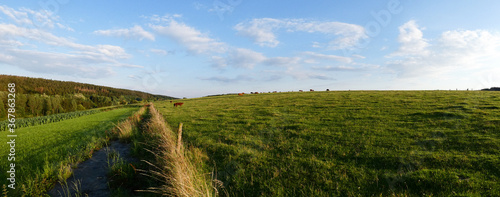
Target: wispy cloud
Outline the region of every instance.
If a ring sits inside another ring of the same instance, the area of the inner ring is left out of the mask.
[[[263,66],[275,69],[275,73],[263,75],[251,80],[277,80],[286,77],[302,80],[308,79],[333,80],[327,73],[322,73],[317,71],[334,71],[334,69],[324,66],[325,61],[330,65],[333,63],[347,64],[354,69],[359,69],[353,60],[364,58],[363,56],[344,57],[331,54],[324,54],[310,51],[300,52],[296,55],[292,56],[286,56],[270,57],[260,52],[247,48],[232,46],[224,42],[218,41],[207,34],[201,33],[201,31],[180,21],[181,16],[175,15],[166,15],[162,17],[156,16],[148,17],[152,24],[149,25],[157,34],[165,36],[178,43],[192,54],[209,56],[209,61],[212,67],[219,69],[226,69],[231,68],[252,70],[257,66]],[[327,22],[323,23],[296,19],[292,20],[264,19],[260,20],[254,19],[250,28],[245,30],[247,24],[241,23],[234,27],[247,36],[255,36],[256,41],[264,46],[273,46],[279,43],[276,38],[273,32],[280,28],[284,28],[288,31],[317,32],[337,36],[337,39],[331,42],[337,47],[343,48],[356,43],[358,39],[364,35],[364,28],[353,25],[335,22]],[[220,76],[200,78],[204,80],[228,83],[246,80],[250,80],[250,78],[244,76],[232,77]],[[312,63],[319,64],[317,68],[304,67],[303,65]],[[348,69],[341,66],[337,70],[344,71]],[[323,65],[323,70],[319,69]],[[356,41],[349,44],[352,40]]]
[[[64,29],[70,31],[74,31],[72,28],[62,24],[57,21],[60,21],[59,17],[52,12],[47,10],[43,10],[36,11],[31,9],[25,8],[15,9],[5,6],[0,5],[0,12],[9,18],[13,22],[18,25],[25,26],[29,26],[33,27],[47,29],[45,28],[51,29],[57,26],[59,28]]]
[[[350,66],[313,66],[312,68],[317,70],[332,71],[357,71],[362,69]]]
[[[290,69],[286,71],[285,70],[284,75],[293,77],[294,79],[299,80],[307,80],[311,79],[324,80],[335,80],[334,78],[324,73],[312,72],[313,71],[302,70]]]
[[[3,63],[16,66],[29,71],[39,73],[47,73],[65,75],[77,75],[81,77],[94,78],[100,78],[112,75],[115,72],[110,68],[112,67],[99,65],[103,63],[112,63],[103,61],[89,56],[81,55],[63,54],[65,53],[43,52],[30,50],[10,49],[0,49],[3,55],[0,58],[0,62]]]
[[[308,51],[302,53],[310,59],[309,61],[314,62],[317,60],[329,60],[341,62],[345,63],[349,63],[353,62],[353,59],[349,57],[340,56],[334,55],[330,55],[313,52]]]
[[[285,19],[263,18],[257,18],[259,19],[254,19],[248,22],[243,22],[236,25],[234,27],[238,34],[250,38],[257,44],[261,46],[271,47],[275,47],[280,43],[277,38],[275,32],[283,28],[287,32],[296,32],[296,31],[312,33],[320,33],[337,38],[327,43],[328,49],[336,50],[341,49],[347,49],[356,45],[360,39],[366,37],[364,28],[358,25],[332,21],[314,21],[302,19]],[[313,47],[320,47],[321,43],[314,42]]]
[[[171,51],[168,51],[161,49],[150,49],[149,51],[156,54],[165,56],[171,54],[175,52]]]
[[[130,58],[132,55],[127,54],[124,49],[118,46],[108,45],[99,45],[93,46],[76,43],[66,38],[57,36],[49,32],[39,29],[31,28],[19,27],[13,24],[0,24],[0,39],[6,41],[14,41],[19,38],[27,39],[32,41],[36,41],[44,43],[48,45],[59,47],[67,47],[71,49],[78,50],[76,53],[81,53],[90,55],[94,55],[103,56],[111,58]]]
[[[170,38],[184,47],[190,52],[196,54],[222,53],[226,51],[227,45],[212,38],[207,34],[200,31],[182,22],[176,21],[180,16],[175,15],[173,16],[168,16],[160,17],[156,16],[151,18],[152,21],[157,22],[162,24],[150,24],[150,27],[157,33],[163,36]]]
[[[270,57],[272,58],[267,58],[267,59],[263,61],[266,65],[277,66],[282,66],[287,67],[296,65],[302,63],[300,62],[302,58],[298,57]]]
[[[40,73],[52,73],[64,75],[77,74],[84,77],[98,78],[113,74],[113,67],[141,67],[141,66],[122,63],[121,60],[133,57],[122,48],[118,46],[102,44],[100,45],[87,45],[78,43],[71,39],[64,37],[57,36],[50,32],[52,28],[56,26],[63,29],[70,30],[68,26],[56,22],[59,17],[47,11],[35,11],[24,8],[18,10],[4,6],[0,6],[0,12],[8,16],[11,23],[0,23],[0,62],[6,64],[14,66],[30,71]],[[40,22],[44,22],[47,28],[39,28],[31,18]],[[40,48],[46,48],[48,45],[51,50],[41,51]]]
[[[153,41],[155,40],[155,36],[151,33],[147,31],[144,30],[141,26],[137,25],[134,25],[136,26],[126,29],[120,29],[100,30],[94,31],[95,34],[107,36],[121,37],[128,38],[132,38],[140,40],[147,39]]]
[[[261,46],[276,47],[279,43],[274,32],[275,31],[283,26],[284,21],[278,19],[266,18],[259,19],[254,19],[250,22],[240,23],[233,28],[238,31],[238,34],[247,37],[251,39],[257,44]]]
[[[224,68],[228,66],[238,68],[253,69],[255,66],[260,64],[268,66],[279,66],[286,67],[295,65],[299,64],[302,58],[298,57],[267,57],[262,53],[257,52],[249,49],[241,48],[237,48],[229,50],[228,55],[223,57],[221,56],[212,56],[211,59],[212,66],[218,68]]]
[[[205,10],[209,8],[205,5],[199,2],[194,2],[193,4],[192,2],[192,7],[193,5],[194,9],[199,10]]]
[[[200,78],[200,79],[210,81],[214,81],[224,83],[237,83],[241,81],[251,81],[254,79],[246,75],[239,75],[232,78],[221,76],[217,76],[204,78]]]
[[[238,48],[234,50],[231,50],[227,59],[227,64],[235,67],[246,68],[252,68],[257,64],[267,59],[262,53],[256,52],[252,50],[242,48]]]

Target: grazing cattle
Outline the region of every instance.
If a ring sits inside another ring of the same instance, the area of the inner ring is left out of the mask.
[[[277,91],[273,91],[273,93],[277,93]]]
[[[243,96],[244,93],[238,93],[239,96]]]
[[[171,104],[173,101],[170,101]]]
[[[299,90],[299,92],[303,92],[303,90]]]
[[[181,106],[185,103],[174,103],[174,107]]]
[[[314,92],[314,90],[312,89],[310,89],[310,92]]]
[[[259,94],[259,92],[255,92],[255,94]]]
[[[326,89],[326,91],[331,91],[328,89]]]

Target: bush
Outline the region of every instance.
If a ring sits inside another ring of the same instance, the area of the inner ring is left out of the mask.
[[[78,111],[82,111],[87,109],[82,105],[82,104],[78,104],[77,109]]]

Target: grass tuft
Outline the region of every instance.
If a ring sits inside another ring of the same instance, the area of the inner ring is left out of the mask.
[[[5,183],[2,187],[2,196],[4,197],[8,197],[8,191],[6,186]]]
[[[64,181],[71,176],[73,172],[72,173],[72,168],[70,164],[60,164],[60,165],[57,175],[58,173],[58,179],[60,182]]]

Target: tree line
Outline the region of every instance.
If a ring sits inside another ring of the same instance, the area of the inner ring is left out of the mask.
[[[40,78],[35,78],[18,76],[4,75],[0,75],[0,91],[7,91],[7,83],[16,83],[16,92],[23,94],[35,94],[58,95],[64,95],[77,93],[81,93],[86,96],[95,95],[110,97],[119,97],[123,95],[135,98],[140,98],[144,100],[173,99],[175,98],[162,95],[155,95],[139,91],[115,88],[68,81],[59,81]]]
[[[7,83],[16,83],[16,108],[16,117],[28,117],[43,116],[60,113],[64,113],[115,105],[121,105],[146,101],[163,100],[176,98],[160,95],[155,95],[143,92],[130,90],[113,88],[82,83],[58,81],[36,78],[14,76],[4,75],[0,75],[0,120],[5,120],[7,116]]]

